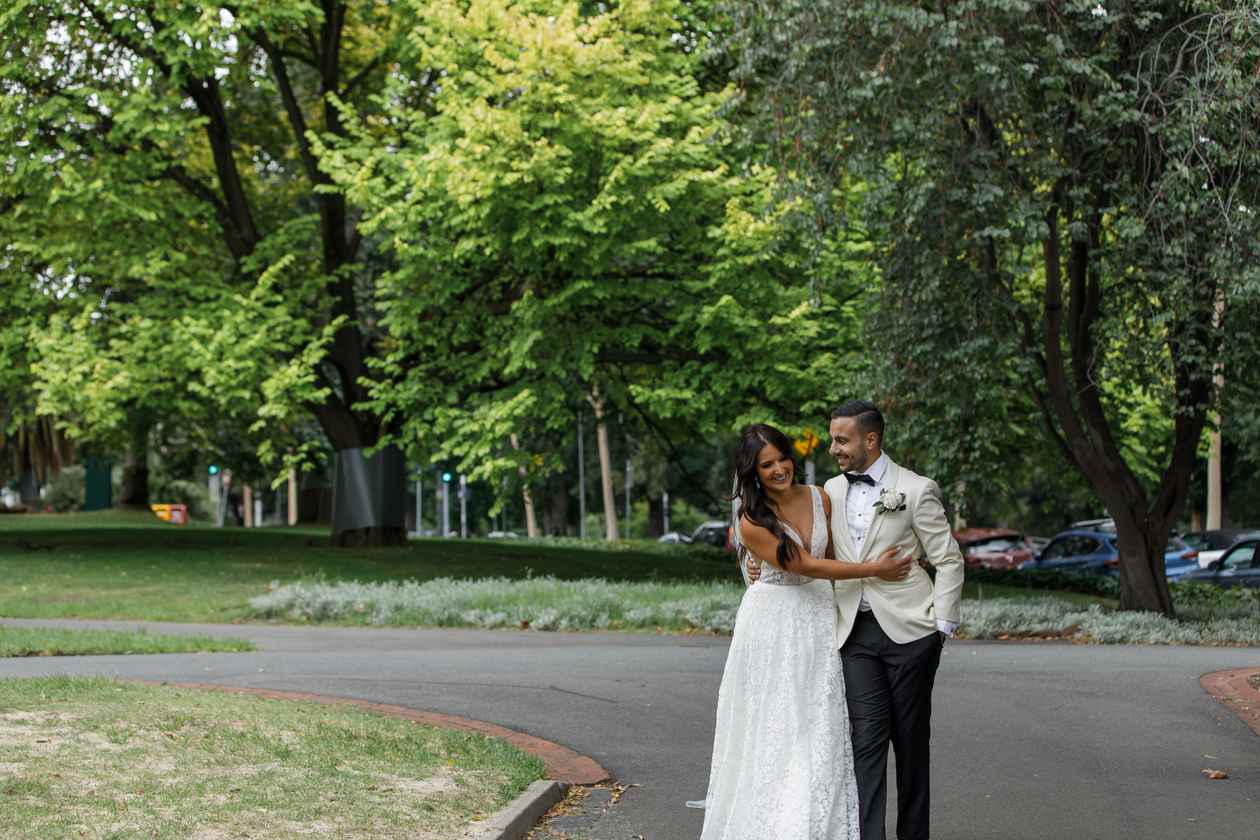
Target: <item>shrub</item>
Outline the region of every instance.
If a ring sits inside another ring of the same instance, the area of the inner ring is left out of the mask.
[[[1113,598],[1119,597],[1119,582],[1117,577],[1107,575],[1039,569],[1019,570],[998,570],[972,566],[966,570],[966,580],[984,583],[994,583],[1043,590],[1075,592]]]
[[[375,583],[313,581],[284,586],[250,600],[250,608],[261,617],[319,621],[362,621],[373,624],[498,628],[531,628],[541,630],[639,629],[667,628],[729,633],[744,590],[740,585],[727,583],[615,583],[600,579],[564,581],[549,576],[513,580],[497,578],[478,580],[435,579],[423,583],[415,581]]]
[[[731,633],[744,589],[731,583],[615,583],[600,579],[562,581],[550,576],[524,579],[437,580],[376,583],[310,581],[275,587],[269,593],[250,599],[249,606],[259,617],[309,621],[345,621],[385,625],[544,629],[548,630],[665,629]],[[966,638],[991,639],[1007,636],[1062,636],[1093,643],[1168,644],[1260,644],[1260,614],[1172,620],[1157,614],[1111,611],[1095,605],[1085,608],[1058,597],[964,600],[962,633]]]
[[[187,506],[190,519],[209,519],[212,513],[208,489],[203,483],[178,479],[173,479],[151,487],[150,498],[154,503],[183,504]]]
[[[630,551],[678,557],[687,559],[716,560],[728,559],[735,566],[734,556],[715,546],[700,542],[684,544],[664,543],[649,539],[625,539],[612,542],[601,539],[582,539],[574,537],[545,536],[535,540],[550,546],[575,548],[585,550],[619,552]]]
[[[1240,587],[1225,588],[1209,583],[1196,581],[1177,582],[1170,586],[1179,616],[1206,620],[1214,618],[1237,618],[1260,617],[1260,589]]]
[[[1170,619],[1158,613],[1113,611],[1094,605],[1084,609],[1069,602],[1051,597],[1034,599],[995,599],[982,602],[964,601],[960,634],[967,638],[992,639],[1007,636],[1063,636],[1094,643],[1216,645],[1227,644],[1260,644],[1260,614],[1244,617],[1217,617],[1202,619]]]
[[[56,512],[68,512],[81,510],[84,502],[85,494],[85,467],[78,465],[71,465],[63,468],[47,485],[44,502]]]

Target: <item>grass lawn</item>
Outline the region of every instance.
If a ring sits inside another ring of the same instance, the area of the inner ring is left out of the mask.
[[[247,599],[266,592],[273,581],[282,584],[314,579],[374,582],[463,578],[550,576],[565,580],[599,577],[615,581],[737,581],[735,564],[715,552],[712,556],[654,546],[616,550],[504,540],[415,540],[406,548],[340,549],[329,546],[327,531],[171,526],[148,515],[111,511],[91,514],[0,515],[0,617],[40,617],[115,618],[196,622],[228,622],[250,618]]]
[[[98,655],[252,651],[256,647],[247,639],[214,638],[205,636],[181,636],[119,631],[89,630],[0,626],[0,657]]]
[[[542,762],[499,740],[470,733],[442,730],[350,708],[118,683],[100,678],[59,678],[0,680],[0,836],[10,840],[60,840],[67,837],[110,838],[260,837],[437,838],[460,836],[468,823],[502,806],[542,774]]]

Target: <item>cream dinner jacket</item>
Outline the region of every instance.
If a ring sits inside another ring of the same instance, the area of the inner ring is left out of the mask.
[[[842,647],[852,629],[863,592],[882,629],[892,641],[903,645],[937,631],[936,618],[960,623],[960,604],[964,573],[963,557],[948,524],[938,486],[932,481],[890,461],[882,483],[889,493],[904,493],[906,510],[876,514],[859,553],[848,531],[846,505],[848,481],[842,474],[832,478],[823,486],[831,501],[831,532],[836,558],[842,562],[863,562],[877,558],[883,551],[895,545],[904,553],[927,560],[936,570],[935,582],[916,562],[905,580],[894,582],[874,577],[835,581],[834,595],[838,613],[835,644]]]

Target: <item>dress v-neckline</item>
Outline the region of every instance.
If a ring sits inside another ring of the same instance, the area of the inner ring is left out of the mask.
[[[791,531],[797,538],[797,542],[806,553],[813,553],[814,531],[816,527],[817,509],[816,487],[809,485],[802,485],[809,489],[809,501],[810,515],[808,532],[810,538],[809,543],[805,542],[804,535],[799,532],[791,522],[785,519],[781,520],[787,529]]]

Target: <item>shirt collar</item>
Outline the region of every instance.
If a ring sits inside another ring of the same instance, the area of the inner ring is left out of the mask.
[[[881,483],[887,471],[887,468],[890,461],[886,453],[881,451],[881,455],[862,473],[869,476],[874,480]]]

